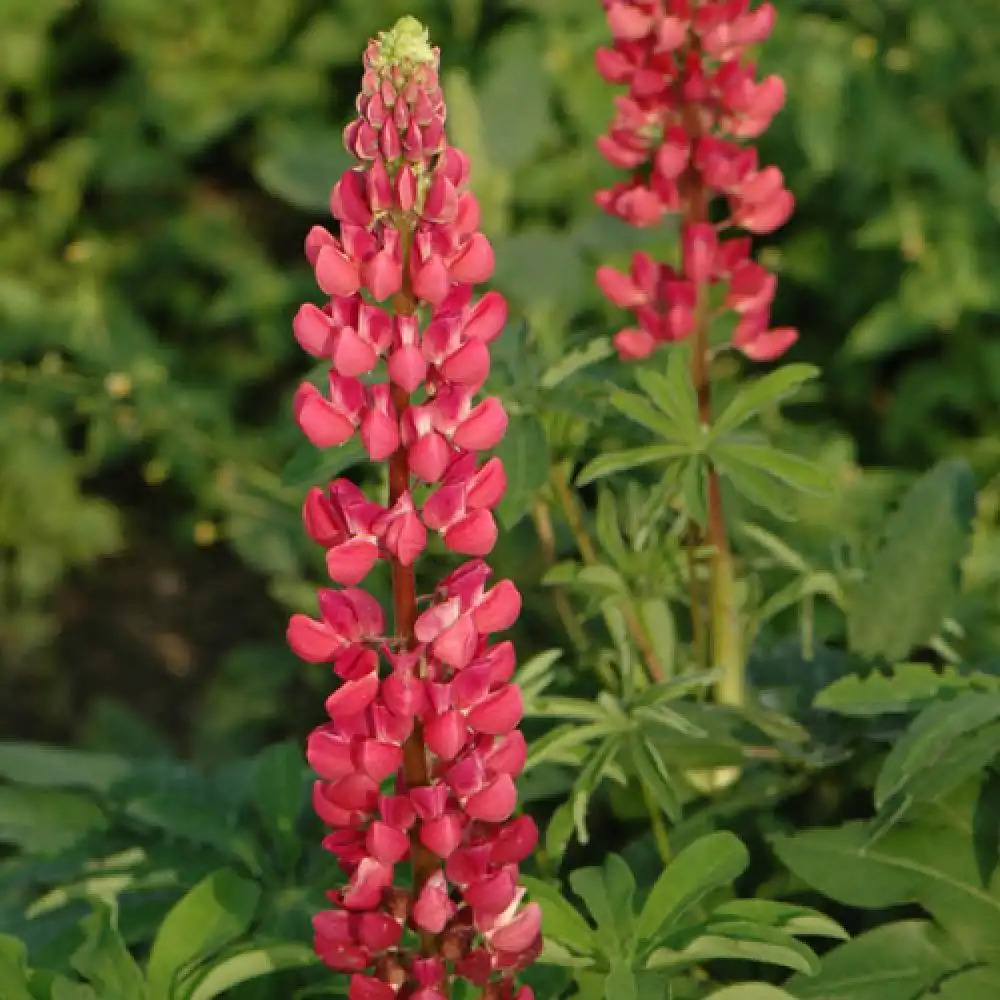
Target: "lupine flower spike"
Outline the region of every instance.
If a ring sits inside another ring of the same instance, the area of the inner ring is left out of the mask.
[[[682,255],[679,269],[655,261],[645,253],[635,253],[628,275],[608,267],[598,269],[597,282],[611,302],[634,312],[636,323],[618,332],[613,340],[622,359],[647,357],[658,345],[689,338],[710,305],[739,314],[731,345],[752,360],[769,361],[784,353],[798,337],[794,328],[770,326],[770,311],[777,279],[750,257],[751,237],[730,234],[736,228],[752,235],[771,233],[787,222],[795,203],[777,166],[760,166],[756,149],[743,143],[762,135],[785,102],[785,85],[777,75],[755,80],[756,65],[746,57],[749,49],[771,35],[776,13],[771,2],[750,10],[750,0],[602,0],[614,45],[597,52],[597,69],[606,81],[629,88],[616,99],[617,112],[607,133],[598,140],[599,150],[611,164],[631,172],[631,178],[597,194],[598,206],[636,227],[654,226],[668,213],[682,214]]]
[[[515,817],[517,776],[525,761],[525,741],[517,728],[522,712],[512,644],[490,640],[515,622],[521,597],[510,580],[489,585],[491,570],[484,560],[498,535],[492,512],[507,487],[503,464],[477,455],[500,442],[508,420],[498,398],[476,399],[490,368],[489,346],[508,318],[505,300],[494,291],[475,298],[472,286],[491,276],[494,255],[479,227],[479,208],[467,185],[470,161],[445,139],[445,106],[438,80],[439,56],[418,21],[405,17],[366,49],[357,118],[345,130],[345,144],[357,161],[334,186],[330,202],[338,233],[315,227],[304,245],[326,303],[302,305],[294,321],[295,336],[306,352],[331,362],[327,389],[304,383],[295,397],[295,415],[304,434],[319,447],[339,446],[357,433],[373,462],[389,462],[389,495],[383,505],[343,478],[308,493],[304,508],[305,529],[326,551],[326,567],[337,588],[319,590],[319,616],[293,615],[288,628],[289,645],[305,661],[329,665],[340,682],[325,704],[328,720],[309,736],[306,755],[316,774],[313,807],[331,830],[324,843],[346,875],[346,885],[328,893],[332,908],[315,916],[315,949],[329,967],[351,974],[349,1000],[444,1000],[458,977],[481,989],[484,1000],[533,1000],[530,987],[515,985],[515,974],[537,956],[541,947],[539,906],[523,902],[517,866],[535,847],[538,832],[528,816]],[[449,551],[471,558],[439,581],[418,615],[414,568],[431,531]],[[383,607],[359,586],[379,559],[389,561],[393,578],[394,624],[388,635]]]

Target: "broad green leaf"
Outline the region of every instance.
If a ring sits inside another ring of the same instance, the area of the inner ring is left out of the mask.
[[[595,933],[578,911],[565,898],[561,890],[531,876],[523,876],[521,881],[527,890],[530,898],[541,905],[543,917],[543,937],[551,938],[581,954],[586,954],[599,950]]]
[[[717,925],[730,918],[742,921],[748,921],[776,928],[796,936],[830,938],[844,940],[850,936],[837,922],[815,909],[781,901],[762,899],[736,899],[721,904],[712,910],[712,924]]]
[[[328,211],[330,190],[333,183],[352,162],[339,136],[315,122],[312,126],[297,124],[285,124],[264,129],[261,147],[253,162],[253,174],[264,189],[294,207],[308,211]]]
[[[712,430],[713,435],[720,437],[738,428],[762,410],[795,393],[803,384],[819,375],[819,368],[806,364],[788,364],[756,380],[738,392],[714,422]]]
[[[749,982],[726,987],[720,991],[711,994],[706,1000],[797,1000],[793,996],[784,990],[768,984]]]
[[[286,487],[326,484],[330,480],[352,466],[368,461],[368,457],[359,438],[356,437],[341,445],[325,449],[320,449],[307,442],[302,443],[286,464],[281,473],[281,484]]]
[[[148,967],[148,980],[154,1000],[167,1000],[180,974],[193,964],[214,954],[244,933],[252,921],[262,893],[258,884],[238,875],[230,869],[220,869],[207,876],[174,905],[163,921],[152,946]]]
[[[261,819],[280,843],[297,842],[295,835],[295,825],[304,803],[305,773],[302,750],[296,743],[286,742],[268,747],[258,756],[253,779],[256,807]]]
[[[138,966],[126,948],[119,932],[112,922],[112,912],[110,908],[102,905],[80,923],[86,935],[84,942],[70,959],[73,968],[94,986],[102,1000],[144,1000],[148,995],[145,980]]]
[[[1000,719],[1000,695],[969,692],[952,700],[932,703],[918,716],[892,748],[883,765],[874,789],[875,806],[881,810],[891,796],[904,792],[922,799],[932,798],[946,793],[979,770],[1000,752],[1000,727],[986,725]],[[986,736],[986,740],[976,739],[976,735]]]
[[[638,918],[636,933],[640,940],[650,939],[673,926],[710,893],[717,889],[730,885],[746,868],[749,862],[749,854],[740,840],[731,833],[720,831],[702,837],[682,850],[670,863],[654,884]]]
[[[926,921],[911,920],[888,923],[842,944],[823,957],[820,971],[814,976],[796,976],[787,983],[800,1000],[886,1000],[897,997],[913,998],[944,976],[960,959],[955,946],[938,928]]]
[[[50,995],[51,1000],[103,1000],[91,987],[85,984],[74,982],[61,976],[54,979],[52,983]]]
[[[610,399],[611,405],[630,420],[645,428],[661,438],[678,443],[688,443],[690,439],[685,436],[683,429],[676,424],[661,410],[654,406],[641,395],[617,388],[611,391]]]
[[[32,996],[27,987],[27,949],[23,942],[11,936],[0,934],[0,1000],[32,1000]]]
[[[549,447],[544,428],[534,416],[522,415],[511,418],[505,435],[496,453],[503,461],[507,477],[507,490],[496,510],[505,527],[510,529],[524,516],[530,512],[531,503],[538,490],[549,480]]]
[[[657,947],[649,956],[646,964],[648,968],[680,968],[721,959],[735,959],[779,966],[809,975],[819,970],[819,960],[809,947],[782,931],[749,922],[724,922],[717,925],[711,920],[705,928],[699,928],[694,938],[683,946],[675,949],[668,946]]]
[[[811,830],[774,840],[774,847],[782,861],[807,884],[844,904],[868,908],[881,908],[914,903],[923,907],[969,948],[1000,959],[1000,897],[996,876],[988,889],[982,887],[968,830],[970,820],[961,806],[952,804],[934,813],[922,822],[893,827],[873,842],[868,825],[854,822],[839,828]]]
[[[638,990],[636,979],[632,970],[625,961],[615,961],[612,965],[605,984],[605,1000],[637,1000]]]
[[[573,892],[582,899],[597,925],[599,943],[609,938],[616,942],[619,948],[627,942],[631,933],[634,917],[632,905],[635,888],[634,878],[626,862],[616,854],[610,854],[606,858],[603,866],[580,869],[570,873],[569,880]],[[604,948],[605,953],[611,953],[608,948]],[[620,953],[616,947],[614,953]]]
[[[818,693],[814,703],[816,708],[833,711],[843,715],[864,718],[890,713],[905,713],[918,709],[933,699],[949,693],[968,689],[970,680],[951,667],[940,671],[931,665],[915,663],[902,663],[894,667],[888,676],[880,672],[874,672],[863,678],[853,674],[840,678]]]
[[[968,546],[975,506],[975,479],[965,462],[946,460],[924,475],[906,494],[899,507],[888,521],[885,540],[864,580],[850,596],[848,619],[850,647],[861,655],[874,659],[899,660],[936,633],[958,594],[960,565]]]
[[[1000,994],[1000,967],[993,965],[967,969],[947,978],[941,983],[933,986],[920,996],[917,1000],[995,1000]]]
[[[215,963],[195,985],[190,995],[190,1000],[212,1000],[238,984],[284,969],[303,968],[317,964],[318,960],[312,947],[296,942],[280,942],[254,947],[225,957]]]
[[[576,478],[576,483],[579,487],[595,480],[612,474],[655,463],[671,461],[687,454],[688,448],[679,445],[659,444],[623,450],[607,452],[590,461],[581,471]]]
[[[95,753],[40,744],[6,741],[0,741],[0,776],[18,784],[54,788],[80,787],[103,793],[108,792],[115,783],[128,775],[132,769],[128,760],[113,754]]]
[[[56,853],[73,845],[88,833],[105,829],[107,825],[105,814],[89,795],[72,791],[33,787],[0,786],[0,842],[16,844],[29,854]]]
[[[986,775],[980,788],[973,814],[973,842],[975,857],[981,885],[985,887],[989,887],[1000,860],[1000,774],[991,769]]]

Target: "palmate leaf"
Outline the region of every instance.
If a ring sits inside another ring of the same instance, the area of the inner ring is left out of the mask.
[[[637,368],[636,381],[647,396],[668,418],[683,441],[698,442],[703,436],[698,410],[698,400],[691,377],[690,360],[691,355],[689,344],[676,344],[667,353],[667,369],[664,375],[647,367]]]
[[[732,833],[716,832],[703,837],[683,849],[671,862],[654,884],[638,918],[636,933],[640,940],[652,941],[676,926],[687,913],[711,892],[732,884],[749,864],[749,855],[744,845]]]
[[[933,468],[911,488],[887,523],[885,541],[862,584],[850,595],[848,621],[850,648],[868,658],[898,661],[935,634],[958,594],[961,561],[968,547],[975,504],[975,481],[969,467],[961,461],[946,461]]]
[[[754,381],[740,390],[713,423],[712,430],[713,437],[720,438],[739,428],[762,410],[795,393],[803,384],[819,375],[819,368],[806,364],[788,364]]]
[[[609,854],[600,868],[592,867],[576,870],[569,876],[569,883],[575,894],[583,901],[596,924],[606,954],[625,954],[631,937],[635,919],[633,902],[636,886],[634,877],[627,863],[616,854]]]
[[[581,486],[603,477],[630,469],[661,462],[669,462],[685,456],[689,451],[685,446],[673,444],[660,444],[607,452],[590,461],[576,477],[576,485]]]
[[[690,438],[685,434],[685,430],[641,395],[617,388],[612,391],[610,398],[611,405],[630,420],[645,428],[664,440],[684,444],[690,442]]]

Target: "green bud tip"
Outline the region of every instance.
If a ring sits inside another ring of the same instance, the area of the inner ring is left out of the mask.
[[[435,63],[435,56],[429,41],[429,32],[416,17],[408,15],[400,18],[391,30],[379,33],[378,40],[379,53],[378,60],[378,68],[387,68],[393,65],[410,64],[408,65],[431,64]]]

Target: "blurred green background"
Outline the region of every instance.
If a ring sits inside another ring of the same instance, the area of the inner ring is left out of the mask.
[[[497,286],[509,295],[517,320],[501,341],[497,385],[517,413],[543,367],[623,322],[596,295],[591,276],[596,262],[624,262],[639,238],[665,251],[673,233],[633,234],[596,212],[592,191],[615,178],[592,147],[610,116],[613,94],[592,69],[592,52],[607,36],[599,0],[0,0],[0,734],[139,750],[160,741],[207,759],[230,756],[315,723],[328,678],[302,669],[283,648],[288,608],[308,605],[323,565],[300,528],[299,503],[320,468],[290,419],[290,393],[310,368],[290,334],[297,303],[318,297],[300,249],[307,228],[327,220],[327,190],[347,163],[339,135],[351,112],[365,39],[406,12],[422,18],[441,47],[451,138],[471,154],[486,230],[498,250]],[[800,202],[796,217],[762,252],[782,278],[775,317],[803,331],[792,356],[824,366],[823,392],[812,404],[815,424],[850,437],[864,466],[922,468],[941,455],[964,454],[986,485],[1000,472],[1000,10],[994,0],[777,0],[780,27],[762,55],[763,70],[786,76],[790,103],[762,144],[764,159],[780,164]],[[513,512],[497,560],[530,594],[520,640],[522,655],[563,643],[547,596],[536,584],[543,570],[532,523]]]

